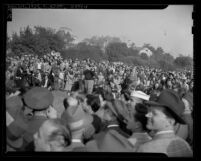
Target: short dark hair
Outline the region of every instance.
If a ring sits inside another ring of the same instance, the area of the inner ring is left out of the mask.
[[[136,114],[135,112],[134,115],[135,120],[140,122],[142,126],[143,130],[148,131],[147,126],[146,128],[147,122],[147,117],[145,116],[148,112],[148,111],[147,107],[143,104],[141,103],[137,103],[135,107]]]
[[[69,104],[66,97],[63,101],[63,103],[65,110],[69,107]]]
[[[95,112],[99,110],[97,109],[99,109],[101,105],[100,104],[100,100],[98,96],[94,96],[94,95],[89,94],[85,97],[87,97],[87,104],[90,105],[94,113]]]

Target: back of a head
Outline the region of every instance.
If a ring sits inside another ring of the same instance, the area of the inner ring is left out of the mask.
[[[141,123],[143,130],[147,131],[148,130],[146,126],[147,124],[147,117],[145,116],[148,112],[148,111],[147,107],[143,104],[141,103],[137,103],[135,107],[136,114],[135,112],[134,114],[134,118]]]
[[[48,132],[46,140],[48,142],[57,142],[58,145],[65,148],[66,147],[70,145],[71,143],[71,134],[70,130],[66,124],[61,121],[63,120],[57,119],[50,119],[46,121],[45,121],[41,127],[42,128],[45,130],[46,129],[50,129],[46,131]]]
[[[86,96],[87,98],[87,104],[91,106],[91,107],[94,112],[98,111],[98,110],[100,107],[100,100],[98,96],[95,96],[90,94]]]

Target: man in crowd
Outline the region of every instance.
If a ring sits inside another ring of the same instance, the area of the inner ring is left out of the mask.
[[[66,149],[71,143],[71,133],[69,128],[64,124],[62,122],[60,119],[49,119],[43,122],[43,123],[38,130],[34,135],[34,139],[35,151],[47,151],[51,152],[66,151]]]
[[[94,78],[95,74],[92,70],[91,71],[89,67],[87,70],[85,70],[83,74],[85,75],[85,89],[87,94],[91,94],[93,90],[94,82]]]
[[[27,91],[23,97],[24,109],[25,107],[28,111],[29,109],[29,114],[31,115],[28,121],[27,120],[28,127],[23,137],[24,141],[25,141],[24,150],[33,150],[33,136],[38,130],[44,121],[48,119],[49,118],[55,118],[57,117],[57,113],[55,109],[52,107],[53,97],[52,93],[47,89],[45,88],[39,87],[35,87]]]
[[[155,131],[155,134],[152,140],[146,143],[141,145],[138,150],[138,152],[160,153],[164,153],[165,154],[169,157],[192,157],[193,154],[191,149],[189,145],[186,141],[179,137],[175,135],[174,129],[174,125],[177,121],[178,122],[185,125],[185,121],[181,117],[184,106],[178,95],[178,94],[171,90],[164,90],[160,95],[157,101],[158,102],[148,101],[145,103],[149,106],[147,115],[146,116],[148,119],[147,128]]]

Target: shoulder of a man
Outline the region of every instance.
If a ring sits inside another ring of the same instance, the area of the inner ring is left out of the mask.
[[[177,157],[175,156],[182,157],[191,157],[193,155],[192,150],[189,144],[183,139],[179,137],[174,138],[176,139],[170,141],[167,147],[167,152],[169,157],[170,156]]]

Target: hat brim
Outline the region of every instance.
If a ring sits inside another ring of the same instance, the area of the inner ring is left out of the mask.
[[[176,120],[178,122],[182,124],[186,124],[185,120],[180,117],[182,116],[180,116],[169,107],[167,105],[158,103],[153,101],[145,101],[144,103],[147,105],[151,106],[164,107],[168,109]]]

